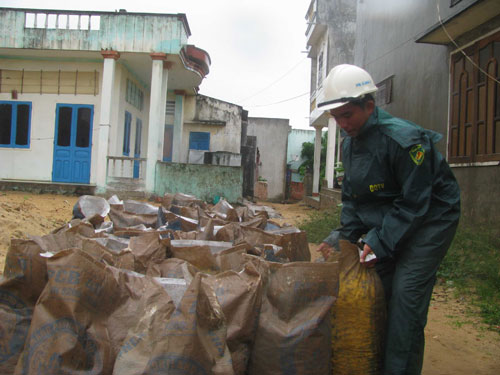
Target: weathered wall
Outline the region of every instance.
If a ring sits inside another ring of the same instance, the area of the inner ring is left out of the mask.
[[[343,63],[353,63],[354,59],[354,52],[356,25],[356,4],[357,0],[319,0],[318,7],[320,18],[320,22],[325,22],[328,26],[328,46],[327,73],[336,65]]]
[[[242,107],[237,105],[201,95],[195,96],[188,96],[185,101],[183,143],[181,150],[181,160],[187,162],[188,158],[189,142],[189,133],[194,131],[197,132],[210,132],[210,152],[225,151],[235,153],[240,153],[242,113]]]
[[[130,52],[150,52],[179,53],[181,47],[187,43],[188,35],[187,24],[182,17],[177,15],[147,14],[133,14],[109,12],[95,12],[47,11],[46,14],[80,14],[96,16],[100,16],[100,26],[98,30],[90,30],[43,28],[25,28],[25,10],[0,9],[0,28],[4,27],[10,32],[0,32],[0,47],[9,48],[33,48],[37,49],[101,51],[103,49],[111,49]],[[33,13],[28,9],[26,13]]]
[[[449,75],[449,57],[451,49],[446,46],[414,43],[416,39],[438,22],[436,0],[387,0],[382,7],[377,1],[358,1],[357,26],[355,52],[355,64],[363,67],[369,71],[377,83],[394,74],[393,83],[392,101],[384,108],[394,115],[409,119],[424,127],[440,132],[444,137],[437,145],[439,150],[446,156],[448,131]],[[500,166],[470,166],[466,167],[452,167],[461,187],[462,209],[462,221],[467,223],[490,222],[497,226],[500,219]],[[451,9],[449,0],[439,0],[442,20],[448,18],[451,14],[455,14],[475,1],[465,0]]]
[[[259,174],[254,177],[258,178],[260,175],[268,181],[268,199],[273,200],[280,200],[284,198],[285,190],[286,166],[288,135],[290,128],[288,119],[262,118],[249,118],[247,135],[257,137],[257,147],[260,153],[261,166],[257,166]]]
[[[18,93],[18,102],[24,101],[32,103],[30,135],[30,148],[0,148],[0,178],[48,181],[52,181],[53,149],[54,145],[56,104],[60,103],[71,104],[86,104],[94,106],[93,123],[91,166],[91,176],[90,183],[95,183],[95,177],[93,173],[97,165],[97,146],[100,111],[100,95],[46,94],[36,94]],[[21,70],[19,69],[52,71],[63,70],[97,71],[102,80],[102,64],[96,63],[77,63],[0,59],[0,66],[4,69]],[[0,93],[0,100],[13,101],[10,93]]]
[[[223,196],[228,202],[233,203],[237,202],[242,196],[242,186],[243,180],[241,167],[187,164],[158,162],[156,168],[155,191],[157,195],[162,196],[166,193],[176,193],[178,192],[193,195],[208,202],[212,202],[215,196]]]

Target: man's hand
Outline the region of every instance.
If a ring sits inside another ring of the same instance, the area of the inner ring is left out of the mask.
[[[377,261],[377,259],[371,248],[368,244],[364,243],[363,249],[361,254],[360,257],[360,263],[361,263],[367,267],[373,267]],[[368,260],[366,259],[369,254],[373,254],[373,258]]]
[[[316,251],[320,252],[326,261],[334,250],[334,248],[325,242],[322,242]]]

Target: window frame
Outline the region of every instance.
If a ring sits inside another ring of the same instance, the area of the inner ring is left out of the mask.
[[[476,41],[469,46],[462,49],[464,53],[471,58],[473,64],[465,57],[461,51],[455,51],[450,56],[449,116],[448,121],[448,147],[447,151],[448,161],[453,165],[461,165],[466,164],[496,162],[500,161],[500,149],[498,145],[500,126],[500,112],[500,84],[496,84],[493,80],[487,77],[482,82],[479,78],[480,51],[487,47],[493,49],[494,44],[500,42],[500,30],[488,36]],[[496,64],[496,79],[500,78],[500,58],[495,61],[494,51],[492,50],[486,66],[491,63]],[[482,95],[483,100],[479,101]]]
[[[130,112],[126,111],[125,110],[124,128],[123,145],[122,149],[122,153],[125,157],[130,155],[130,140],[131,132],[132,116]]]
[[[12,105],[10,144],[0,144],[0,148],[29,149],[31,144],[31,138],[32,106],[32,102],[20,101],[10,101],[0,100],[0,104]],[[18,128],[17,123],[17,113],[18,115],[17,107],[20,105],[26,105],[29,107],[28,114],[27,142],[27,145],[20,145],[16,144],[16,137]]]
[[[211,136],[210,132],[192,131],[190,131],[189,136],[189,149],[191,150],[210,151],[210,140]],[[207,148],[199,148],[201,144],[206,145]]]

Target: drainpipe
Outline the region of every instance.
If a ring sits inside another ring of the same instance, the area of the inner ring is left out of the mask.
[[[112,101],[115,75],[116,63],[120,56],[119,52],[111,50],[102,50],[101,53],[104,59],[103,70],[103,76],[101,89],[100,116],[98,140],[96,178],[96,193],[103,193],[106,191],[107,174],[107,167],[108,163],[107,159],[109,150],[109,135],[111,124]]]

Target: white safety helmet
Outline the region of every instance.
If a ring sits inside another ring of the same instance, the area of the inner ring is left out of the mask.
[[[342,64],[334,67],[329,73],[324,82],[323,95],[317,105],[318,109],[328,111],[341,106],[357,99],[361,99],[364,95],[378,91],[370,74],[363,69],[357,66],[348,64]]]

